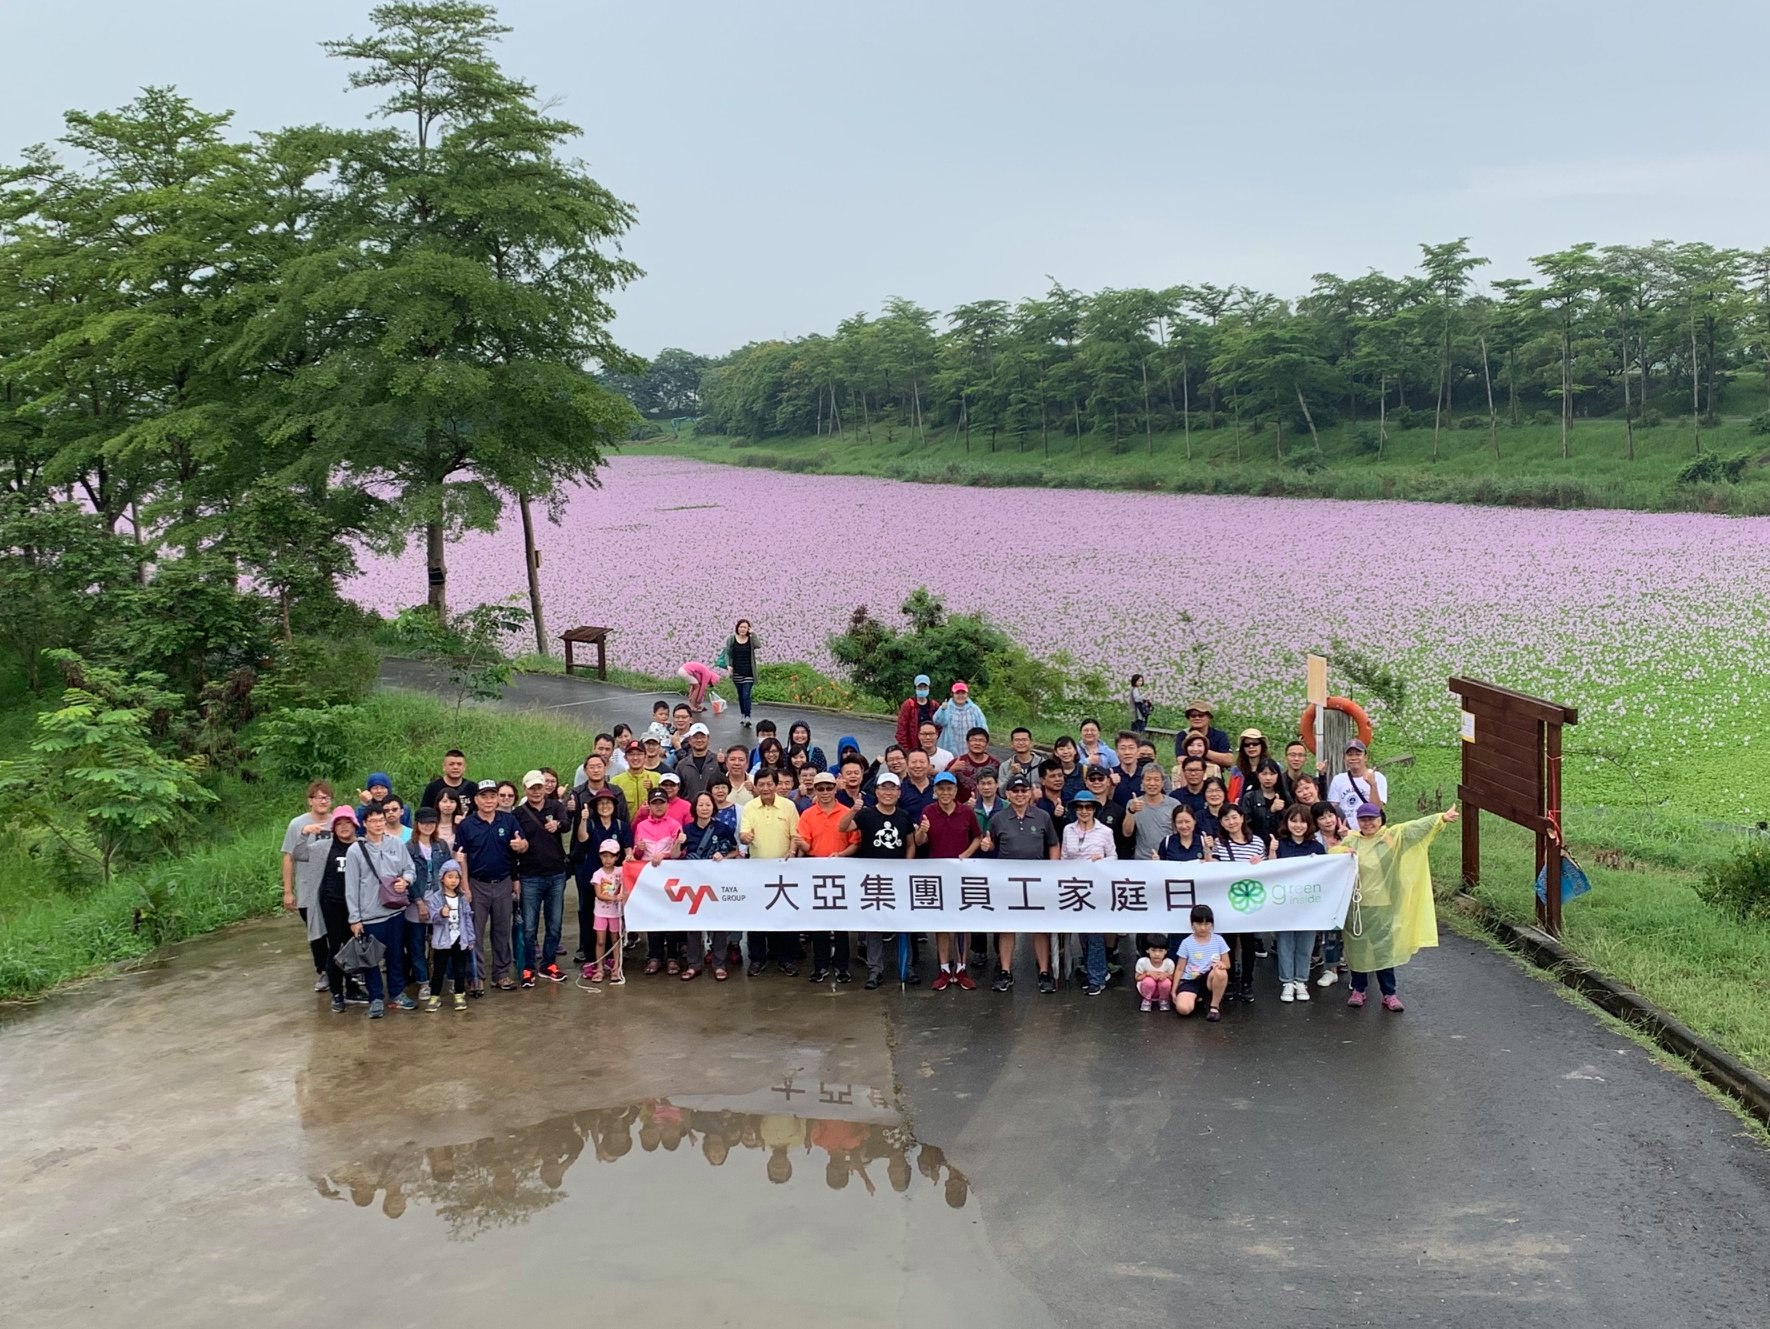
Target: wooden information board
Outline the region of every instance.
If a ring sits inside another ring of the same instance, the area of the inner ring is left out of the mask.
[[[1467,808],[1462,820],[1463,880],[1468,888],[1479,882],[1479,811],[1485,810],[1534,831],[1536,837],[1536,868],[1545,875],[1546,898],[1537,902],[1537,917],[1544,930],[1557,937],[1561,930],[1561,726],[1578,723],[1576,709],[1476,680],[1452,677],[1448,688],[1462,699],[1462,777],[1456,795]]]

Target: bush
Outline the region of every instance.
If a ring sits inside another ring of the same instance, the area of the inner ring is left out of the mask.
[[[1385,419],[1388,427],[1393,429],[1404,430],[1416,427],[1419,423],[1418,414],[1413,408],[1398,406],[1387,411]]]
[[[1489,422],[1487,418],[1478,416],[1465,416],[1456,421],[1456,430],[1483,430],[1487,429]]]
[[[1643,428],[1655,428],[1664,424],[1664,416],[1662,412],[1656,409],[1649,409],[1643,413],[1638,423]]]
[[[1748,432],[1755,436],[1770,435],[1770,410],[1753,415],[1748,423]]]
[[[922,672],[943,683],[963,677],[981,690],[989,684],[989,658],[1012,644],[1004,632],[979,614],[947,616],[944,604],[921,586],[899,608],[911,625],[906,632],[876,621],[863,604],[853,612],[847,630],[828,639],[832,655],[847,671],[857,690],[891,701],[909,695],[915,675]]]
[[[297,707],[281,710],[259,721],[252,750],[276,775],[301,782],[353,768],[358,764],[354,759],[363,730],[363,713],[359,707],[348,705]]]
[[[1750,845],[1723,864],[1709,870],[1696,888],[1698,894],[1707,904],[1732,916],[1741,922],[1770,922],[1770,839],[1759,834]]]
[[[1362,454],[1375,454],[1380,451],[1381,441],[1380,433],[1376,425],[1362,424],[1353,429],[1352,439],[1355,449]]]
[[[1715,453],[1709,452],[1698,455],[1686,462],[1678,472],[1678,483],[1691,485],[1709,483],[1738,483],[1750,461],[1749,454],[1739,454],[1724,459]]]
[[[1529,423],[1540,426],[1551,426],[1558,425],[1561,419],[1560,415],[1543,409],[1533,413],[1530,418]]]
[[[1288,468],[1308,474],[1315,474],[1330,469],[1330,464],[1323,455],[1311,449],[1304,449],[1293,453],[1285,460]]]

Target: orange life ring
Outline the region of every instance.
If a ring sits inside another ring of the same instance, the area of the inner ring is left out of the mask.
[[[1372,727],[1368,715],[1358,704],[1345,697],[1329,697],[1326,702],[1327,708],[1347,715],[1354,721],[1358,738],[1368,746],[1372,738]],[[1314,728],[1315,707],[1312,702],[1304,708],[1299,721],[1301,739],[1311,753],[1315,752]]]

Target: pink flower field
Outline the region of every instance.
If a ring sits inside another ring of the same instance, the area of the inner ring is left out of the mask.
[[[1764,717],[1769,714],[1770,520],[1610,511],[1539,511],[1435,505],[921,486],[870,478],[806,476],[653,457],[615,459],[599,487],[573,493],[562,525],[539,524],[546,612],[555,633],[578,622],[610,624],[612,662],[665,675],[687,658],[712,660],[737,616],[752,618],[770,660],[801,659],[831,671],[825,640],[862,603],[890,622],[906,593],[925,583],[954,610],[986,610],[1033,651],[1096,659],[1118,679],[1142,670],[1158,702],[1204,693],[1227,723],[1289,721],[1302,706],[1303,655],[1335,638],[1399,662],[1414,694],[1387,734],[1434,742],[1455,734],[1456,705],[1444,688],[1448,675],[1464,672],[1581,707],[1577,746],[1636,747],[1629,764],[1647,778],[1711,767],[1723,794],[1761,784]],[[497,535],[471,534],[450,548],[451,604],[459,608],[525,591],[519,526],[513,514]],[[415,544],[397,561],[368,555],[348,594],[399,569],[415,603],[424,591],[422,547]]]

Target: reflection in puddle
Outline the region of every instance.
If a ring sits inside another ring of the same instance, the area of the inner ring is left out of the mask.
[[[955,1210],[967,1206],[970,1184],[939,1147],[917,1141],[880,1090],[852,1084],[800,1083],[789,1077],[765,1090],[744,1096],[662,1098],[556,1116],[519,1130],[459,1144],[385,1153],[332,1169],[313,1181],[320,1194],[399,1219],[414,1201],[429,1208],[446,1223],[451,1239],[468,1240],[489,1229],[516,1225],[567,1197],[566,1175],[582,1163],[574,1178],[593,1200],[606,1185],[626,1191],[636,1186],[684,1184],[677,1164],[669,1180],[643,1175],[673,1155],[719,1169],[721,1186],[818,1187],[868,1196],[924,1194]],[[595,1164],[621,1164],[636,1175],[603,1178],[593,1169]]]

